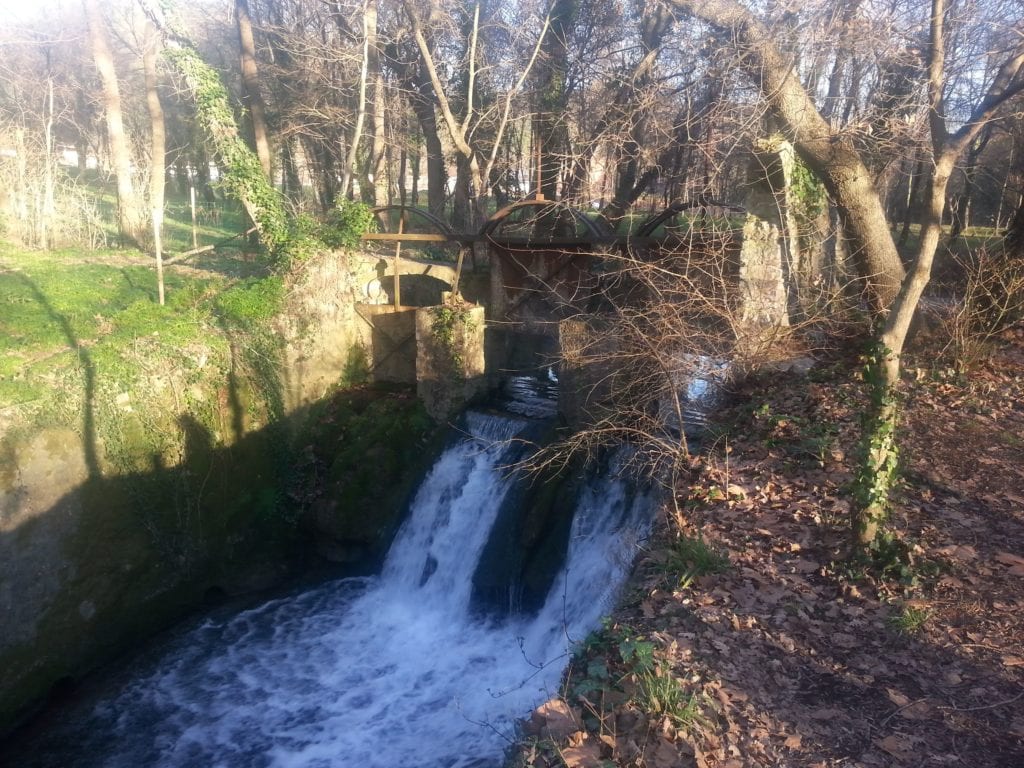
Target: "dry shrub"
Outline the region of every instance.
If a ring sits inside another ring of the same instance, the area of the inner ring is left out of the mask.
[[[1,236],[31,248],[56,248],[70,246],[97,248],[106,244],[101,218],[92,195],[72,179],[58,163],[53,152],[47,153],[42,138],[32,132],[0,124],[0,208]]]
[[[963,288],[944,320],[944,329],[948,339],[942,354],[959,370],[967,370],[980,364],[990,356],[993,339],[1009,326],[1024,320],[1024,253],[981,249],[956,260],[963,271]]]

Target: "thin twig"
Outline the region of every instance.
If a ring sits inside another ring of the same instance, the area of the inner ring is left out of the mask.
[[[924,697],[908,703],[898,708],[891,713],[883,720],[879,723],[878,727],[881,728],[885,726],[892,718],[901,712],[917,704],[926,701],[928,697]]]
[[[998,708],[1015,702],[1024,697],[1024,689],[1019,694],[1009,699],[992,704],[960,709],[954,706],[943,707],[939,707],[940,710],[952,711],[957,713],[972,712]]]

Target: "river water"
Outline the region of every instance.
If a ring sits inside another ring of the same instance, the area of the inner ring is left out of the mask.
[[[535,615],[494,618],[471,610],[472,582],[501,502],[515,480],[504,467],[522,450],[516,439],[530,430],[530,418],[470,412],[465,416],[463,437],[446,450],[423,481],[379,576],[335,581],[231,615],[209,617],[139,659],[105,691],[61,718],[62,722],[17,759],[19,766],[151,766],[437,768],[499,767],[516,734],[516,721],[556,693],[572,649],[607,615],[649,523],[652,499],[616,475],[613,467],[589,478],[578,498],[566,562],[542,608]]]

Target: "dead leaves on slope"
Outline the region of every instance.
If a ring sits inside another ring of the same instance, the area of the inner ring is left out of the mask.
[[[747,396],[728,435],[720,437],[688,492],[690,533],[729,554],[729,570],[695,579],[684,589],[665,571],[671,536],[653,546],[636,573],[634,592],[615,619],[656,642],[663,659],[690,691],[701,696],[704,717],[686,730],[668,729],[621,701],[588,722],[585,703],[572,702],[586,725],[563,744],[576,766],[649,766],[871,768],[953,764],[997,768],[1024,764],[1024,452],[1024,356],[1016,364],[982,373],[979,385],[966,388],[956,381],[918,382],[909,396],[900,439],[910,472],[893,517],[921,578],[913,585],[883,583],[849,571],[843,563],[850,503],[846,496],[863,399],[847,376],[825,384],[782,378]],[[912,610],[928,617],[910,633],[898,631],[896,621]]]

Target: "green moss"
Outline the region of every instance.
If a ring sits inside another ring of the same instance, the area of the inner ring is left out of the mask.
[[[326,476],[321,498],[306,500],[310,505],[330,510],[327,526],[349,542],[356,543],[376,553],[383,552],[396,528],[413,485],[437,451],[440,433],[418,399],[409,392],[366,389],[350,393],[340,393],[311,414],[312,430],[308,449],[317,465],[323,466]]]
[[[220,295],[216,302],[218,310],[223,318],[228,322],[242,328],[254,329],[264,325],[282,309],[284,297],[284,282],[278,275],[258,279],[252,278],[241,281]]]

